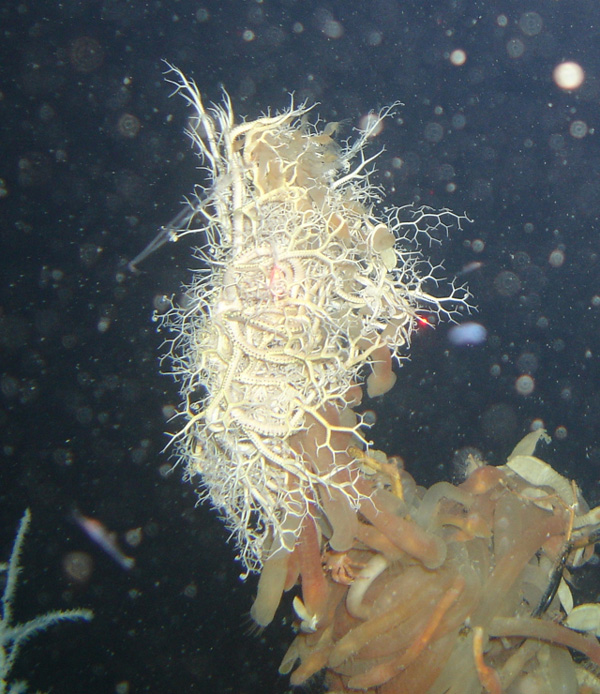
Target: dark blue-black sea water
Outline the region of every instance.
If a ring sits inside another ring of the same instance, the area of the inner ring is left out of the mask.
[[[6,559],[24,508],[31,508],[33,518],[24,553],[14,616],[22,621],[51,609],[92,608],[94,621],[59,625],[29,642],[16,664],[15,677],[28,679],[32,691],[172,694],[203,692],[246,694],[289,691],[277,668],[291,638],[291,605],[285,603],[272,626],[257,635],[247,615],[257,586],[254,576],[243,581],[218,513],[201,505],[165,450],[168,415],[179,401],[175,382],[161,373],[162,336],[150,318],[165,296],[175,295],[197,265],[187,239],[162,247],[131,274],[125,266],[180,209],[182,198],[206,179],[183,131],[189,112],[164,81],[165,59],[195,79],[206,100],[219,100],[225,87],[240,118],[288,106],[290,93],[314,103],[323,121],[341,121],[340,138],[350,138],[363,115],[399,100],[403,103],[372,147],[384,147],[374,177],[387,204],[448,207],[474,220],[424,248],[448,279],[468,282],[477,311],[468,316],[487,328],[487,341],[467,347],[450,342],[447,323],[418,331],[392,393],[365,405],[378,413],[372,435],[379,447],[398,455],[422,485],[455,476],[454,462],[469,445],[497,464],[535,423],[542,423],[554,439],[541,456],[579,483],[590,505],[599,505],[600,439],[600,109],[600,12],[594,0],[571,3],[447,0],[193,0],[18,0],[0,5],[0,556]],[[84,534],[74,520],[74,510],[101,522],[137,564],[126,572]],[[563,92],[553,80],[553,68],[568,59],[582,66],[586,78],[580,88]],[[580,581],[592,600],[600,593],[597,570],[592,566]],[[303,691],[321,691],[317,680]]]

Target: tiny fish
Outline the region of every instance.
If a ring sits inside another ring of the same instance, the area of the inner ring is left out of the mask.
[[[484,263],[480,261],[473,261],[464,265],[462,269],[458,272],[456,276],[459,277],[469,274],[483,267]]]
[[[118,546],[117,541],[116,533],[109,531],[100,521],[83,515],[77,510],[73,510],[73,518],[76,523],[86,534],[91,539],[125,570],[129,570],[133,568],[135,564],[135,559],[124,554]]]

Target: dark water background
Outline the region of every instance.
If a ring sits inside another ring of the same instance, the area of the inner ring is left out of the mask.
[[[434,261],[444,259],[449,278],[475,260],[484,265],[466,276],[489,340],[476,348],[455,348],[447,340],[447,324],[418,334],[395,390],[373,406],[381,413],[373,435],[380,447],[403,456],[410,471],[423,483],[452,477],[455,451],[475,445],[491,462],[500,462],[537,418],[556,437],[543,456],[561,472],[578,479],[590,504],[600,504],[599,312],[600,116],[600,11],[595,0],[574,3],[393,0],[165,2],[133,0],[6,2],[0,8],[0,408],[0,547],[5,558],[24,507],[34,513],[16,610],[22,620],[46,610],[89,605],[97,615],[91,624],[64,625],[34,639],[18,662],[18,673],[36,688],[65,692],[285,692],[288,684],[275,671],[291,637],[286,610],[262,635],[252,635],[247,615],[256,583],[242,583],[222,526],[209,508],[195,508],[195,493],[177,471],[166,477],[164,407],[178,402],[174,382],[158,373],[161,337],[150,319],[156,297],[177,292],[193,264],[188,243],[171,244],[144,262],[140,276],[127,275],[123,267],[179,209],[181,197],[203,178],[183,131],[189,111],[163,81],[164,58],[194,78],[206,99],[219,100],[223,84],[231,95],[236,112],[254,118],[267,109],[287,107],[290,93],[319,103],[318,112],[325,121],[344,121],[348,137],[361,115],[400,99],[405,104],[378,140],[387,150],[379,157],[377,178],[391,204],[417,203],[466,211],[474,222],[431,248]],[[70,520],[75,507],[121,534],[141,527],[141,544],[129,550],[138,566],[128,574],[93,545]],[[562,93],[552,81],[552,68],[565,59],[579,61],[587,75],[582,89]],[[91,555],[95,567],[87,584],[69,583],[62,564],[73,550]],[[521,396],[515,384],[524,373],[535,378],[533,394]],[[457,67],[448,59],[455,48],[466,51],[466,64]],[[590,569],[587,598],[596,598],[600,582]],[[554,250],[565,259],[559,268],[549,262]],[[484,241],[484,251],[475,253],[474,240]]]

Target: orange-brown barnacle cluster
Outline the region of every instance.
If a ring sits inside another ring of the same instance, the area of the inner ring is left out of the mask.
[[[324,551],[319,618],[295,638],[279,669],[290,674],[292,684],[299,685],[324,667],[330,692],[364,691],[374,694],[509,694],[562,692],[569,694],[600,691],[597,680],[573,660],[569,648],[600,666],[600,647],[595,636],[576,631],[562,624],[566,615],[559,596],[553,593],[542,611],[538,609],[565,553],[570,551],[574,512],[552,486],[533,484],[507,467],[480,466],[458,487],[442,481],[426,490],[410,483],[403,470],[403,498],[397,496],[397,477],[374,458],[351,447],[356,459],[376,470],[376,475],[363,476],[356,534],[351,548],[340,554]],[[301,577],[303,595],[308,592]]]

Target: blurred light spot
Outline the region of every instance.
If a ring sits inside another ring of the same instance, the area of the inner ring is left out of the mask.
[[[139,133],[141,126],[139,119],[134,114],[126,113],[121,115],[118,121],[117,126],[118,133],[123,137],[129,139],[135,138]]]
[[[369,32],[367,36],[367,45],[374,47],[381,45],[383,38],[382,33],[376,30],[372,30],[374,31]]]
[[[451,344],[458,346],[465,346],[478,345],[484,343],[487,337],[487,329],[482,325],[474,321],[470,321],[459,325],[455,325],[450,328],[448,332],[448,338]]]
[[[363,131],[370,131],[370,136],[371,138],[375,137],[381,133],[383,129],[383,122],[377,113],[370,112],[361,117],[359,121],[359,129]]]
[[[162,464],[159,468],[159,473],[161,477],[165,478],[170,474],[174,467],[170,465],[165,463],[166,464]]]
[[[519,292],[521,288],[521,282],[518,276],[510,271],[506,270],[499,273],[494,280],[494,288],[499,295],[508,297],[513,296]]]
[[[137,547],[141,544],[143,537],[143,531],[141,527],[128,530],[125,534],[125,542],[131,547]]]
[[[526,374],[531,375],[537,371],[538,367],[538,359],[536,355],[530,352],[523,352],[519,357],[516,362],[517,366],[522,374]]]
[[[554,436],[557,440],[562,440],[566,439],[568,434],[567,429],[565,426],[559,426],[555,429]]]
[[[162,407],[162,414],[165,420],[168,421],[174,417],[177,413],[177,408],[171,404],[167,404]]]
[[[93,559],[88,553],[79,551],[74,551],[67,554],[63,557],[62,564],[63,570],[67,578],[71,581],[82,584],[87,582],[91,577],[93,570]]]
[[[171,301],[169,296],[162,294],[156,294],[153,300],[153,305],[156,312],[160,314],[166,313],[172,306]]]
[[[456,49],[451,52],[449,57],[451,64],[457,66],[461,66],[465,64],[467,57],[466,52],[461,49]]]
[[[196,597],[198,593],[198,589],[197,585],[193,582],[184,587],[183,593],[185,597],[190,598],[194,598]]]
[[[516,59],[522,57],[525,51],[525,46],[522,40],[518,38],[514,38],[507,42],[506,49],[508,54],[510,58]]]
[[[571,61],[567,61],[556,66],[553,72],[553,77],[554,81],[559,88],[568,91],[579,88],[584,83],[585,75],[583,68],[577,63]]]
[[[452,116],[451,123],[453,128],[458,130],[462,130],[466,126],[467,122],[466,116],[462,113],[457,113]]]
[[[565,145],[565,138],[560,134],[552,134],[549,139],[549,147],[554,150],[557,151],[564,149]]]
[[[531,11],[523,13],[519,20],[519,27],[524,34],[528,36],[533,36],[537,35],[542,31],[543,25],[542,17],[536,12]]]
[[[563,250],[559,249],[555,249],[550,253],[548,261],[551,266],[555,268],[561,267],[564,263],[565,259],[565,254]]]
[[[525,374],[518,377],[515,383],[515,389],[520,395],[527,396],[534,392],[535,387],[535,383],[534,378],[527,374]]]
[[[325,36],[331,39],[338,39],[342,37],[344,32],[342,24],[336,20],[330,11],[323,9],[319,9],[316,14],[316,22],[319,29]]]
[[[425,126],[424,135],[425,139],[430,142],[434,143],[438,143],[443,139],[444,131],[443,127],[438,123],[434,122],[430,122]]]
[[[571,386],[567,385],[561,389],[560,396],[560,398],[565,401],[570,401],[572,398],[572,390]]]
[[[580,120],[575,120],[570,124],[569,131],[571,136],[577,139],[582,139],[587,135],[588,131],[588,126],[584,121]]]
[[[98,41],[90,37],[83,36],[76,39],[71,45],[69,54],[71,63],[74,69],[79,72],[86,73],[92,72],[102,65],[104,58],[104,51]]]

